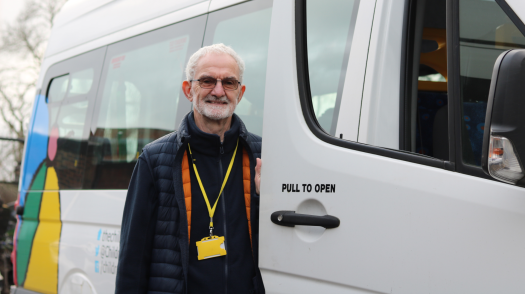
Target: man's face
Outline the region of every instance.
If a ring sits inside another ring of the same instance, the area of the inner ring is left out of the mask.
[[[245,89],[245,85],[239,85],[237,89],[233,90],[228,90],[223,87],[222,80],[229,78],[239,80],[239,71],[238,66],[234,59],[229,54],[218,54],[210,53],[201,58],[198,63],[195,72],[194,80],[209,78],[220,79],[213,89],[207,89],[200,87],[198,81],[183,84],[184,91],[189,90],[186,95],[191,102],[193,102],[194,110],[200,114],[212,120],[221,120],[230,117],[233,113],[237,105],[242,98]]]

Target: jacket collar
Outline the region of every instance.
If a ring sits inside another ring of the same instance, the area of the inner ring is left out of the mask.
[[[189,113],[185,115],[180,124],[177,130],[178,135],[177,135],[176,139],[177,149],[180,149],[182,145],[188,142],[188,141],[191,137],[188,130],[188,125],[189,121],[188,120],[190,115],[193,115],[193,111],[190,111]],[[233,117],[239,124],[239,137],[245,141],[247,140],[248,136],[248,132],[246,128],[246,127],[242,121],[239,116],[234,113]]]
[[[228,131],[225,132],[223,143],[218,135],[204,132],[200,129],[197,126],[194,119],[194,113],[190,113],[187,124],[189,133],[191,137],[187,142],[191,145],[192,151],[210,156],[218,156],[232,152],[235,148],[238,140],[240,125],[237,117],[232,117],[231,121],[231,125]]]

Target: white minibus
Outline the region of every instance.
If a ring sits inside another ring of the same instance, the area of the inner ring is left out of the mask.
[[[17,222],[12,259],[16,294],[49,293],[114,293],[119,251],[120,229],[128,182],[143,146],[175,130],[191,106],[181,91],[186,61],[199,47],[222,42],[237,51],[246,62],[244,98],[236,110],[250,132],[263,136],[260,207],[259,264],[267,293],[524,293],[525,268],[525,101],[525,1],[519,0],[168,0],[69,0],[56,18],[42,66],[25,148],[17,205]]]

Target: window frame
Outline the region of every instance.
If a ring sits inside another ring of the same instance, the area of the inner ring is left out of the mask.
[[[442,160],[427,156],[401,150],[397,150],[365,144],[338,138],[330,135],[323,130],[317,121],[313,108],[309,77],[308,57],[306,19],[306,1],[302,0],[295,0],[295,32],[296,38],[295,42],[296,48],[297,79],[301,109],[307,125],[310,130],[316,137],[325,142],[336,146],[382,156],[389,158],[396,159],[443,169],[450,169],[448,164]]]
[[[462,136],[464,136],[461,125],[462,121],[462,107],[460,83],[460,42],[459,29],[460,23],[459,0],[447,0],[447,44],[451,44],[451,46],[447,46],[448,83],[449,102],[448,107],[449,115],[448,119],[449,139],[449,156],[451,164],[456,172],[491,180],[495,180],[484,172],[481,166],[476,166],[468,164],[463,161],[463,143]],[[515,13],[505,0],[494,0],[511,21],[520,31],[525,37],[525,25],[519,17]]]

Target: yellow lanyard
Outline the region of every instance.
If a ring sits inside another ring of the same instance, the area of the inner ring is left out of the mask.
[[[219,194],[212,209],[201,180],[194,161],[192,155],[191,149],[189,144],[188,142],[188,147],[190,154],[190,156],[192,159],[193,168],[195,172],[198,182],[204,198],[209,212],[210,222],[210,236],[212,235],[213,227],[213,216],[220,197],[226,184],[233,166],[234,160],[235,158],[239,140],[237,140],[237,144],[231,160]]]

